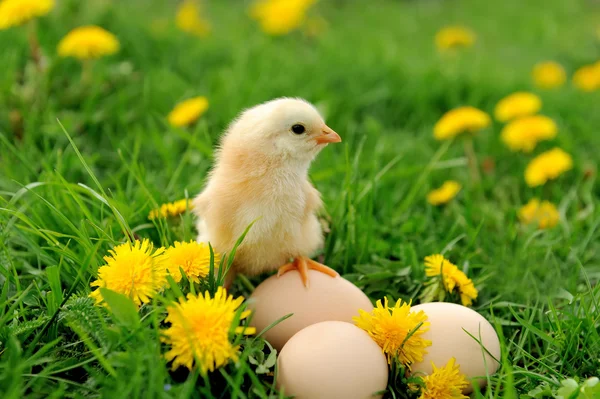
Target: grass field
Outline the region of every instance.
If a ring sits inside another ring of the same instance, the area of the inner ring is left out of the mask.
[[[114,317],[85,298],[108,250],[133,235],[151,239],[157,246],[195,238],[194,218],[189,212],[176,221],[149,222],[148,212],[163,203],[194,196],[203,188],[217,139],[230,120],[242,109],[279,96],[300,96],[318,105],[330,126],[343,136],[343,144],[324,149],[311,168],[311,180],[323,195],[330,229],[323,252],[324,261],[362,289],[375,301],[385,296],[417,301],[425,280],[423,257],[443,252],[473,279],[480,294],[473,307],[494,324],[502,339],[503,363],[486,391],[472,396],[489,398],[550,397],[565,378],[584,379],[600,375],[600,190],[596,184],[600,145],[600,94],[577,91],[570,83],[551,91],[536,90],[531,83],[531,68],[541,60],[560,61],[570,77],[577,68],[600,59],[600,3],[580,0],[434,1],[321,1],[311,9],[327,20],[327,29],[312,38],[297,32],[281,37],[266,36],[248,16],[248,3],[228,1],[208,3],[205,9],[213,31],[204,40],[185,34],[174,27],[175,3],[159,1],[63,1],[37,23],[39,42],[48,64],[41,73],[30,60],[26,26],[0,31],[0,364],[1,398],[116,397],[133,398],[278,397],[271,373],[260,373],[248,358],[261,359],[264,341],[245,337],[239,361],[204,376],[179,369],[173,373],[163,357],[158,328],[166,314],[163,300],[142,307],[139,318]],[[510,152],[498,139],[502,125],[496,122],[475,137],[475,150],[483,167],[481,183],[471,178],[462,146],[457,142],[437,142],[432,127],[448,109],[470,104],[491,114],[498,99],[518,90],[533,90],[543,99],[542,113],[554,119],[560,128],[556,140],[539,144],[533,155],[558,145],[573,156],[574,169],[543,187],[529,188],[522,176],[531,155]],[[78,61],[56,57],[57,42],[71,29],[82,24],[97,24],[116,34],[122,46],[118,54],[98,60],[83,80]],[[544,231],[519,223],[518,209],[535,196],[554,202],[562,215],[558,226]],[[165,118],[176,102],[199,94],[208,97],[211,108],[190,128],[171,128]],[[439,54],[434,43],[435,33],[445,25],[468,25],[477,35],[476,45],[453,54]],[[428,191],[453,178],[464,186],[457,198],[444,207],[432,207],[425,199]],[[234,283],[233,294],[247,296],[260,277]]]

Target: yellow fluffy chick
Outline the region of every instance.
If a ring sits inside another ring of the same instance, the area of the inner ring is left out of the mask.
[[[267,102],[246,110],[232,123],[222,137],[215,163],[206,186],[194,201],[194,211],[198,217],[198,242],[210,242],[217,252],[229,252],[250,223],[255,222],[236,253],[235,261],[226,281],[229,285],[237,273],[255,275],[279,268],[279,275],[291,270],[299,270],[304,285],[308,287],[308,269],[318,270],[334,277],[338,276],[337,272],[308,258],[323,245],[323,234],[316,213],[322,206],[320,194],[308,180],[308,169],[313,159],[327,144],[341,142],[340,136],[327,126],[315,107],[301,99],[281,98]]]

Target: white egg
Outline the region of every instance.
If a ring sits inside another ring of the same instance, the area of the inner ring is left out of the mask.
[[[412,312],[424,311],[427,315],[430,325],[429,330],[421,337],[432,341],[432,345],[427,348],[428,353],[424,357],[423,361],[412,365],[412,372],[422,372],[428,374],[432,372],[431,361],[435,363],[436,367],[444,366],[453,356],[456,360],[456,364],[460,365],[460,371],[470,379],[475,380],[483,387],[486,383],[485,375],[490,375],[497,371],[501,354],[499,338],[491,324],[481,315],[472,309],[452,303],[427,303],[411,307]],[[470,385],[464,392],[468,394],[473,390]]]
[[[381,392],[386,389],[388,378],[388,367],[386,358],[381,349],[370,337],[367,333],[350,323],[335,321],[327,321],[308,326],[293,336],[282,349],[278,359],[278,364],[276,386],[287,396],[293,396],[297,399],[367,399],[382,398]]]
[[[297,271],[290,271],[280,277],[272,276],[256,287],[248,302],[249,308],[253,310],[251,325],[257,328],[258,333],[281,318],[289,314],[294,314],[268,331],[263,337],[279,351],[293,335],[307,326],[320,322],[333,320],[351,322],[353,317],[359,315],[359,308],[369,312],[373,307],[368,297],[359,289],[348,281],[338,276],[334,278],[317,271],[309,270],[309,287],[304,286]]]

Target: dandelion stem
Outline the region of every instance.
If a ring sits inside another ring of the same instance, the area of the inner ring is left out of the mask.
[[[37,35],[37,25],[35,20],[32,20],[28,25],[28,39],[30,50],[31,57],[39,71],[42,67],[41,62],[41,55],[39,43]]]
[[[547,199],[545,200],[551,201],[552,197],[552,184],[553,180],[548,180],[542,187],[542,193],[541,198],[542,200]]]
[[[92,76],[93,61],[88,59],[82,61],[81,86],[87,86],[90,84]]]
[[[248,278],[243,275],[240,274],[238,277],[239,281],[241,282],[243,286],[251,292],[253,292],[255,288]]]
[[[477,184],[481,181],[481,178],[479,170],[478,162],[474,147],[473,140],[473,136],[468,136],[463,140],[463,144],[465,153],[467,159],[472,181]]]

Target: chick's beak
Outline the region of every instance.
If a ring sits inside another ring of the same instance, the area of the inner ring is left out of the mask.
[[[341,137],[334,131],[326,125],[324,125],[322,129],[322,132],[314,137],[315,143],[319,144],[338,143],[342,141]]]

